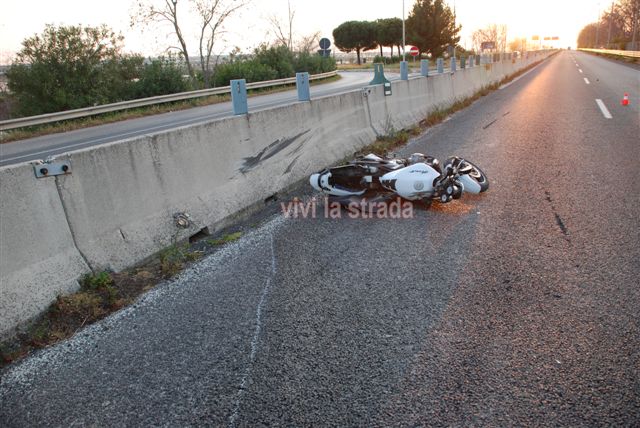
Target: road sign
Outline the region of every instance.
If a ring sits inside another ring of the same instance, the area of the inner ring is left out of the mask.
[[[419,48],[415,46],[412,46],[409,51],[410,55],[414,57],[418,56],[419,54]]]
[[[532,40],[536,41],[540,39],[540,36],[538,35],[534,35],[533,37],[532,35]]]
[[[320,48],[323,50],[328,50],[331,45],[331,43],[329,39],[327,38],[321,38],[319,42]]]
[[[484,50],[495,49],[495,42],[493,41],[489,41],[485,42],[482,42],[481,45],[481,49]]]
[[[332,50],[328,48],[332,45],[331,44],[330,40],[327,38],[321,38],[319,42],[320,47],[321,49],[317,51],[319,55],[326,58],[330,56],[331,51]]]

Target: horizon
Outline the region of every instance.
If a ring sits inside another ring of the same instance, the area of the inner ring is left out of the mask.
[[[0,64],[8,65],[20,49],[23,40],[43,31],[46,24],[63,25],[96,25],[105,24],[124,36],[124,52],[141,54],[146,57],[155,57],[166,54],[166,47],[173,42],[171,29],[159,24],[150,26],[148,30],[130,27],[130,14],[134,11],[135,0],[114,0],[108,4],[100,3],[101,7],[77,0],[41,3],[33,0],[10,0],[5,7],[6,12],[0,19]],[[446,2],[453,11],[455,5],[457,23],[462,25],[460,46],[470,48],[472,32],[491,24],[507,24],[507,40],[525,37],[530,40],[533,35],[561,37],[556,47],[575,46],[578,33],[585,25],[596,21],[603,8],[598,0],[555,2],[551,0],[542,0],[536,3],[520,1],[512,2],[489,0],[481,4],[472,0],[453,0]],[[332,39],[331,31],[341,23],[350,20],[372,20],[391,17],[402,18],[402,0],[396,0],[395,8],[391,8],[389,3],[372,5],[362,0],[353,1],[346,5],[336,0],[326,0],[322,3],[305,4],[300,0],[291,0],[291,8],[295,12],[293,24],[294,40],[319,32],[321,37]],[[287,0],[253,0],[249,7],[245,7],[225,22],[226,41],[219,40],[215,47],[216,55],[226,55],[237,46],[244,53],[249,53],[262,42],[274,42],[268,17],[275,16],[284,21],[287,16]],[[194,28],[194,20],[183,20],[182,25],[191,55],[196,55],[197,40],[194,33],[185,29]],[[415,2],[406,0],[405,4],[407,17]]]

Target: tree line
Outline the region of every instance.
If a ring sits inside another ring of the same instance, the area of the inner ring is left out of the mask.
[[[131,17],[131,26],[145,29],[149,26],[168,27],[173,30],[165,56],[157,59],[146,59],[141,54],[124,54],[124,37],[106,26],[46,26],[43,32],[26,39],[7,72],[9,93],[0,98],[0,103],[9,107],[9,116],[16,117],[35,115],[217,86],[229,86],[229,80],[243,78],[250,82],[292,77],[297,72],[305,71],[314,74],[335,70],[335,60],[311,53],[317,42],[317,34],[302,40],[302,46],[294,53],[292,43],[285,47],[278,41],[273,45],[261,45],[248,55],[241,55],[237,47],[221,62],[222,55],[214,53],[223,42],[224,24],[227,19],[247,4],[249,0],[140,0]],[[188,38],[183,31],[183,22],[198,22],[196,39]],[[189,55],[193,40],[197,40],[197,57]]]
[[[420,54],[429,54],[434,58],[442,55],[449,46],[456,46],[460,40],[459,32],[462,26],[455,24],[455,17],[449,6],[445,4],[443,0],[416,0],[405,22],[407,44],[415,46],[419,49]],[[345,52],[356,52],[358,65],[361,63],[361,52],[379,48],[381,57],[383,47],[390,47],[393,57],[393,48],[397,46],[399,54],[403,41],[402,20],[398,18],[386,18],[373,21],[346,21],[333,30],[334,43],[341,50]]]
[[[611,8],[603,11],[598,20],[583,27],[578,37],[578,48],[604,48],[625,50],[629,44],[631,50],[639,50],[640,44],[638,38],[640,14],[640,0],[619,0],[612,4]]]

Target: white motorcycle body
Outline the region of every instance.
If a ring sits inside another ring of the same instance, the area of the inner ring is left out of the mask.
[[[416,152],[407,159],[384,159],[372,154],[356,159],[348,164],[324,170],[310,176],[310,183],[315,189],[336,197],[364,197],[371,194],[394,194],[409,200],[437,200],[444,203],[460,198],[463,192],[478,194],[488,190],[489,184],[486,176],[479,168],[469,161],[456,157],[449,158],[442,167],[437,159]]]
[[[425,163],[416,163],[390,172],[380,177],[380,182],[383,187],[396,193],[403,198],[410,200],[415,200],[432,197],[435,191],[434,182],[440,175],[440,173]]]

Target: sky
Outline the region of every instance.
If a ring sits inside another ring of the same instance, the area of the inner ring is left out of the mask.
[[[105,1],[87,0],[4,0],[0,10],[0,64],[7,64],[20,49],[22,40],[42,31],[47,23],[59,25],[98,25],[104,23],[125,36],[125,50],[151,56],[162,54],[166,47],[173,42],[173,35],[170,28],[158,26],[147,28],[130,27],[130,16],[139,0],[109,0]],[[471,47],[471,33],[492,23],[508,25],[508,39],[535,35],[560,37],[559,47],[575,46],[578,33],[583,26],[597,20],[598,14],[603,8],[610,7],[610,3],[602,0],[446,0],[450,7],[455,7],[458,22],[462,25],[460,45]],[[403,0],[374,1],[364,0],[290,0],[294,15],[294,38],[310,35],[317,31],[323,36],[331,39],[331,31],[341,23],[348,20],[371,20],[390,17],[403,17]],[[249,52],[261,43],[273,41],[274,37],[270,33],[269,17],[275,16],[286,22],[287,14],[287,0],[250,0],[251,4],[227,21],[225,39],[216,45],[216,52],[227,52],[237,46],[244,52]],[[189,55],[197,55],[197,39],[194,31],[198,22],[185,20],[182,25],[183,31],[188,34]],[[416,0],[404,0],[406,16]],[[165,0],[145,0],[161,3]]]

